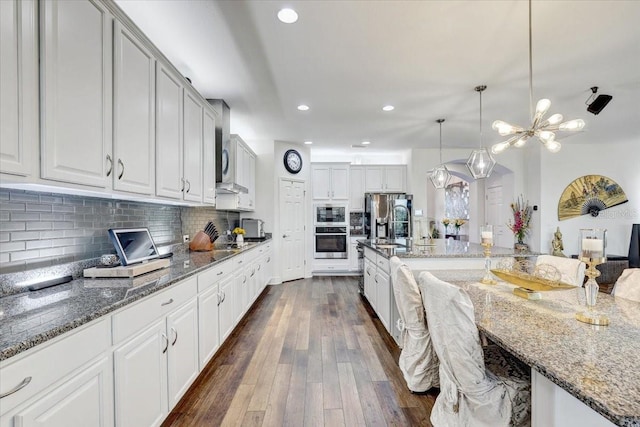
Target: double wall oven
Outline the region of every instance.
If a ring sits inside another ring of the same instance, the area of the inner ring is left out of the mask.
[[[346,259],[348,256],[348,227],[347,208],[346,204],[316,204],[314,207],[314,258],[319,259]]]

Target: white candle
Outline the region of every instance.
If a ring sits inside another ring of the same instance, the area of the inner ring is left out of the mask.
[[[481,234],[481,243],[488,244],[493,244],[493,233],[490,231],[482,231]]]
[[[602,258],[603,252],[604,243],[602,239],[582,239],[582,257],[587,258]]]

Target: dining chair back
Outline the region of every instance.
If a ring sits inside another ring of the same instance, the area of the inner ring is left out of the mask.
[[[475,427],[524,426],[530,424],[530,373],[519,364],[507,366],[508,360],[502,351],[487,351],[486,357],[481,346],[472,301],[464,289],[438,279],[429,272],[422,272],[419,276],[419,284],[434,347],[439,359],[440,391],[431,413],[431,422],[437,427]]]
[[[399,365],[408,388],[414,392],[423,392],[439,385],[438,366],[438,359],[432,344],[430,334],[428,329],[422,300],[417,283],[411,271],[397,256],[390,258],[391,278],[395,299],[400,318],[397,327],[401,332],[401,346],[402,350],[399,359]]]
[[[640,302],[640,268],[628,268],[630,269],[625,269],[615,283],[612,293],[613,296]]]
[[[585,263],[577,259],[561,257],[550,255],[538,255],[536,262],[536,266],[543,264],[548,264],[558,269],[561,275],[560,281],[567,284],[581,287],[584,281],[586,267]]]

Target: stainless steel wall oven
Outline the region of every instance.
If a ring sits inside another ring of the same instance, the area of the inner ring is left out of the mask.
[[[344,259],[348,258],[348,240],[347,225],[342,226],[316,226],[314,235],[315,241],[314,248],[314,258],[319,259]]]

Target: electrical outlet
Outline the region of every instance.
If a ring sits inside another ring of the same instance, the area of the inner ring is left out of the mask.
[[[183,242],[189,242],[189,236],[190,235],[187,234],[183,235]]]

